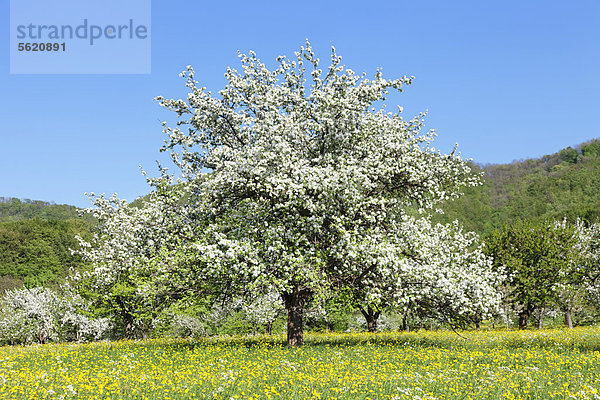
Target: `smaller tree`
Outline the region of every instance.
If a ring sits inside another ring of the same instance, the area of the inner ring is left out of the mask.
[[[245,314],[247,319],[252,323],[261,325],[265,327],[265,331],[267,335],[271,335],[273,323],[284,309],[281,299],[281,296],[276,292],[272,290],[269,290],[254,296],[254,298],[249,302],[243,302],[242,309]]]
[[[529,320],[535,310],[556,301],[559,287],[569,282],[572,277],[572,267],[577,261],[579,252],[576,248],[576,237],[574,228],[567,225],[549,221],[539,222],[519,220],[511,225],[506,224],[502,230],[494,232],[486,238],[486,253],[493,257],[495,269],[503,269],[508,273],[504,283],[506,296],[505,301],[511,302],[519,314],[519,329],[526,328]]]
[[[91,241],[78,237],[81,249],[76,251],[90,265],[87,271],[73,275],[73,279],[83,295],[94,301],[96,308],[106,316],[111,318],[123,337],[146,336],[151,328],[153,319],[168,305],[167,298],[175,296],[172,272],[168,265],[173,262],[181,243],[192,235],[184,200],[187,193],[183,185],[173,185],[172,179],[163,174],[162,178],[148,179],[155,190],[146,198],[130,204],[114,195],[110,197],[90,195],[95,207],[87,210],[98,222]]]
[[[458,222],[445,225],[432,223],[429,217],[405,217],[397,225],[396,234],[383,238],[361,238],[361,242],[344,255],[347,263],[353,261],[371,266],[358,276],[348,276],[346,281],[354,304],[365,318],[368,330],[372,332],[377,331],[377,321],[382,312],[388,310],[402,310],[405,315],[410,311],[444,322],[461,325],[493,315],[499,307],[501,297],[496,288],[500,281],[499,271],[492,272],[491,259],[485,256],[477,235],[471,232],[463,232]]]

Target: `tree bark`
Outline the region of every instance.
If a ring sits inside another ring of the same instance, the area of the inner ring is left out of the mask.
[[[476,330],[481,330],[480,325],[482,321],[482,317],[478,314],[474,315],[472,320],[473,320]]]
[[[365,318],[367,323],[367,328],[369,332],[376,332],[377,330],[377,321],[380,315],[380,311],[376,311],[369,305],[368,305],[366,310],[362,307],[358,307]]]
[[[573,329],[573,325],[571,311],[570,309],[569,309],[565,311],[565,327],[566,325],[569,329]]]
[[[134,330],[135,318],[133,314],[129,311],[126,305],[126,301],[122,300],[120,296],[116,296],[116,302],[119,307],[120,315],[123,321],[124,327],[124,332],[123,332],[125,339],[134,339]]]
[[[529,305],[526,305],[519,314],[519,329],[526,329],[528,324],[528,321],[531,315],[534,310],[534,308]]]
[[[540,310],[539,314],[538,325],[538,329],[543,329],[543,316],[544,310],[543,306]]]
[[[283,298],[288,316],[287,327],[287,342],[288,346],[299,347],[304,344],[303,335],[303,314],[305,303],[309,296],[308,290],[304,289],[295,288],[293,292],[289,293],[283,293]]]
[[[402,324],[402,329],[407,332],[410,332],[409,316],[409,312],[408,311],[403,315]]]
[[[125,318],[125,330],[124,334],[126,339],[133,339],[133,318],[128,314],[126,314],[124,320]]]
[[[528,320],[529,316],[527,312],[525,311],[524,311],[519,314],[519,329],[526,329],[527,327]]]

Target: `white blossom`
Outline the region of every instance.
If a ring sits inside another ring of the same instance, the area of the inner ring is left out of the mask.
[[[393,296],[398,303],[427,298],[442,301],[458,313],[476,312],[486,314],[497,306],[499,299],[490,262],[476,245],[473,235],[463,234],[458,226],[433,225],[425,214],[442,201],[459,197],[461,188],[480,184],[480,179],[454,149],[450,154],[443,154],[430,145],[436,135],[435,131],[422,132],[425,113],[406,121],[399,113],[386,112],[382,105],[389,90],[401,91],[413,78],[385,79],[379,69],[372,79],[355,73],[341,64],[341,59],[332,48],[330,65],[323,69],[308,43],[291,59],[281,56],[275,69],[270,71],[254,52],[240,56],[242,71],[227,68],[227,85],[215,95],[199,84],[190,65],[182,74],[190,91],[186,99],[157,98],[161,105],[175,112],[180,118],[175,127],[162,124],[167,137],[163,150],[169,151],[186,181],[197,183],[194,191],[214,217],[203,236],[193,247],[206,267],[205,274],[223,274],[250,287],[266,285],[274,288],[290,301],[300,302],[298,295],[314,293],[332,285],[360,284],[368,302],[378,302],[385,296]],[[418,218],[409,216],[416,210],[423,216]]]

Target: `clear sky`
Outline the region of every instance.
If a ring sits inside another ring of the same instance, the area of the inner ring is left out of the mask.
[[[463,155],[481,163],[500,163],[552,153],[565,147],[600,136],[600,0],[549,1],[379,1],[375,2],[331,1],[271,2],[249,1],[152,1],[152,55],[151,74],[140,75],[11,75],[9,71],[9,0],[0,0],[2,68],[0,72],[0,196],[36,199],[87,207],[90,203],[83,192],[114,193],[130,201],[149,191],[138,165],[156,175],[155,160],[167,160],[158,150],[163,141],[160,122],[171,116],[152,100],[157,94],[177,99],[186,95],[184,81],[177,76],[189,63],[195,67],[197,79],[211,90],[221,89],[226,66],[238,67],[237,51],[254,50],[271,65],[277,55],[291,55],[308,38],[323,61],[328,58],[330,45],[334,45],[348,68],[371,75],[380,66],[387,78],[413,74],[417,80],[392,102],[404,106],[406,117],[428,109],[428,127],[437,130],[436,147],[448,152],[456,141]]]

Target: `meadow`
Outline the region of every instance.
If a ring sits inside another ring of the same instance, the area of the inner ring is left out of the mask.
[[[160,339],[79,344],[51,344],[0,348],[0,399],[574,399],[600,399],[600,328],[588,327],[571,330],[451,332],[447,331],[399,333],[350,333],[306,334],[306,346],[299,348],[285,347],[283,337],[229,337],[198,339]]]

